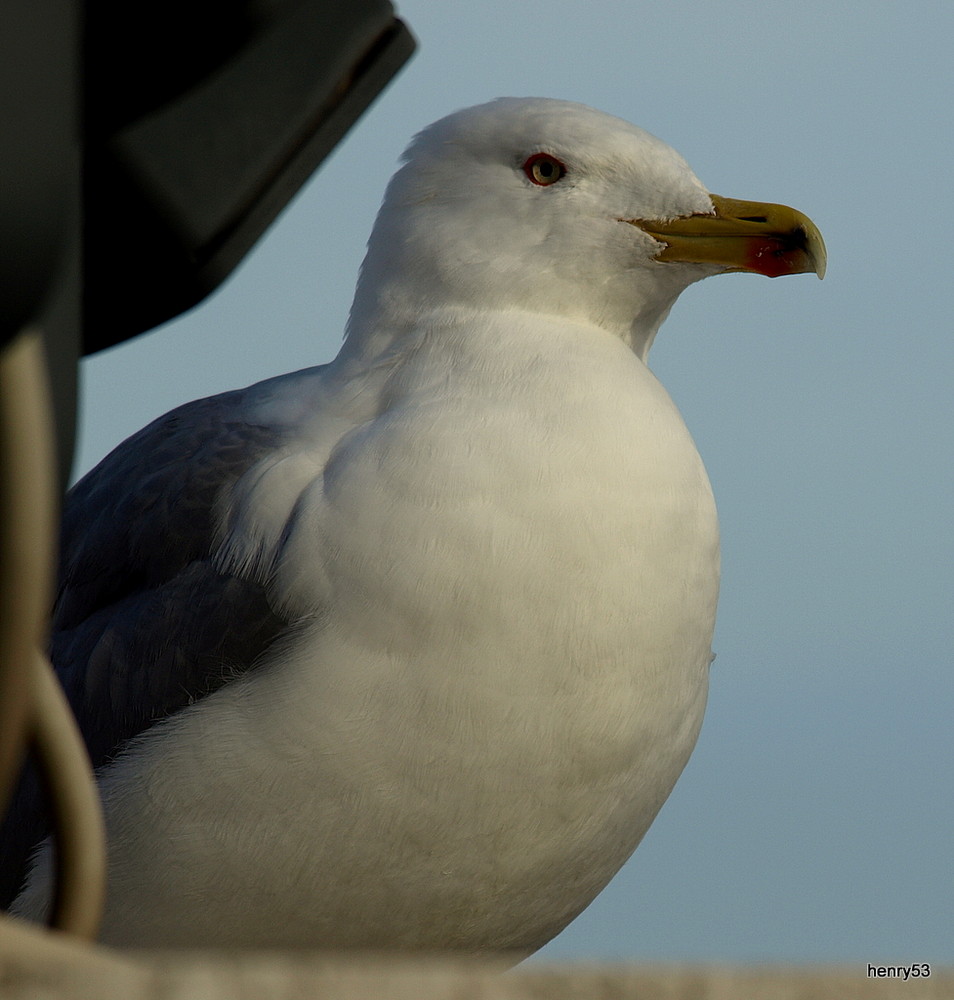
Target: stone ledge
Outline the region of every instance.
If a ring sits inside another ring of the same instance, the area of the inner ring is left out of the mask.
[[[504,974],[502,963],[444,957],[427,959],[305,953],[118,952],[80,945],[73,940],[0,918],[0,1000],[605,1000],[833,1000],[896,1000],[950,1000],[954,995],[954,969],[933,969],[929,979],[867,979],[865,967],[813,967],[656,965],[636,966],[586,965],[554,967],[535,965]]]

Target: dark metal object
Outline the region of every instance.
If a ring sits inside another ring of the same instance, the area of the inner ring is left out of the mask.
[[[268,3],[180,0],[158,4],[119,4],[90,1],[87,29],[86,132],[84,199],[86,206],[83,353],[97,351],[169,319],[195,305],[223,281],[274,218],[414,50],[414,41],[386,0],[286,0]],[[116,32],[134,44],[117,45]],[[131,82],[135,98],[124,93]]]

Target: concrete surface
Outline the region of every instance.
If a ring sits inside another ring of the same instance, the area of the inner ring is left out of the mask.
[[[854,1000],[861,997],[876,1000],[951,1000],[954,996],[954,969],[932,969],[930,978],[869,978],[865,966],[836,968],[812,967],[606,966],[533,967],[506,972],[494,962],[442,957],[433,960],[315,953],[220,953],[176,952],[122,953],[84,946],[69,939],[0,918],[0,999],[5,1000],[386,1000]]]

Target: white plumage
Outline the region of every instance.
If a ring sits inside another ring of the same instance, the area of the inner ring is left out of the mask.
[[[104,941],[124,945],[369,947],[531,952],[557,933],[592,900],[634,850],[688,760],[702,721],[718,586],[716,510],[703,466],[679,413],[645,363],[654,335],[681,290],[708,274],[755,267],[749,230],[726,236],[715,258],[679,252],[687,217],[714,225],[723,215],[682,159],[661,141],[615,118],[564,101],[507,99],[451,115],[418,135],[390,186],[370,241],[343,349],[334,362],[178,410],[124,444],[76,488],[64,570],[65,646],[82,650],[64,670],[99,742],[109,742],[90,702],[106,668],[135,694],[110,692],[111,703],[141,701],[149,684],[193,688],[113,760],[105,750],[101,775],[110,840],[110,877]],[[38,917],[49,887],[49,852],[42,854],[16,911]],[[821,270],[818,233],[801,222],[804,241],[774,248],[780,260],[807,254]],[[193,608],[213,599],[232,647],[209,653],[208,615]],[[203,657],[202,678],[175,679]],[[161,553],[162,572],[140,568]]]

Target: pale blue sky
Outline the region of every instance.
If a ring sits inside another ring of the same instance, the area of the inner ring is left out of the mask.
[[[704,5],[684,0],[639,4],[606,0],[471,4],[408,0],[398,7],[420,41],[419,52],[225,287],[200,309],[144,338],[86,361],[78,472],[85,471],[126,435],[177,403],[330,359],[338,348],[363,247],[387,179],[411,133],[452,109],[504,95],[554,96],[588,103],[642,125],[679,149],[710,189],[727,196],[785,202],[807,212],[821,228],[830,250],[827,280],[736,275],[707,280],[684,294],[656,342],[651,363],[680,406],[710,470],[723,524],[723,587],[709,710],[698,747],[677,788],[632,860],[592,907],[541,954],[552,960],[596,958],[954,963],[954,765],[954,580],[952,378],[954,363],[950,232],[954,231],[951,43],[954,38],[954,6],[947,3],[748,2]]]

